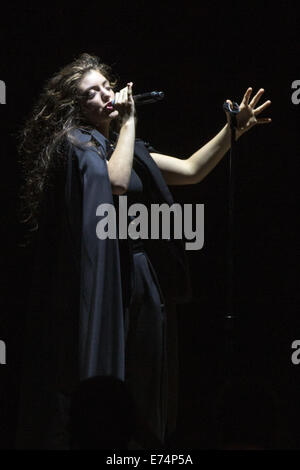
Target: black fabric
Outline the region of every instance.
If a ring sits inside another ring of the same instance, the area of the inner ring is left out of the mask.
[[[131,176],[128,189],[126,193],[128,206],[129,208],[133,204],[140,203],[145,204],[146,200],[145,191],[144,193],[143,183],[141,179],[132,167]],[[129,236],[128,241],[131,245],[133,253],[144,251],[144,245],[143,241],[141,237],[137,238],[130,238]],[[136,217],[132,216],[128,216],[128,224],[132,225],[136,223],[135,221]]]
[[[150,261],[145,252],[137,252],[133,254],[134,262],[135,284],[128,315],[128,320],[126,332],[126,382],[135,402],[142,423],[141,434],[145,427],[157,440],[162,445],[165,437],[167,421],[167,389],[168,385],[166,339],[166,315],[164,305],[164,299],[160,289],[158,281]],[[146,447],[151,446],[152,441],[144,437],[142,443]]]
[[[150,238],[143,240],[146,251],[156,271],[165,296],[171,301],[177,303],[186,302],[191,300],[191,281],[189,273],[187,257],[184,248],[183,240],[179,239],[175,239],[171,232],[169,239],[165,239],[153,240]],[[151,204],[168,204],[170,207],[174,202],[171,192],[166,184],[159,168],[151,157],[147,148],[142,140],[137,138],[135,148],[135,156],[133,166],[134,169],[143,180],[144,186],[147,196],[145,203],[147,206],[149,215],[151,212]]]
[[[127,240],[108,239],[100,240],[96,234],[96,227],[100,217],[95,214],[100,203],[116,204],[117,198],[112,193],[107,171],[107,161],[112,150],[106,138],[96,130],[89,131],[78,129],[73,133],[80,145],[68,143],[66,170],[57,174],[45,195],[36,242],[36,251],[32,287],[27,309],[27,330],[24,337],[23,377],[20,396],[20,414],[17,438],[17,448],[68,448],[66,425],[70,397],[80,381],[97,375],[109,375],[125,381],[125,345],[126,321],[134,288],[134,268],[132,248]],[[171,300],[185,297],[188,285],[184,249],[180,240],[158,241],[153,247],[150,241],[145,239],[145,249],[154,266],[164,295]],[[142,181],[148,204],[154,201],[172,204],[173,200],[158,168],[152,159],[143,141],[136,140],[134,168]],[[92,148],[84,147],[92,139],[97,142],[100,155]],[[168,273],[163,265],[169,265],[172,269]]]

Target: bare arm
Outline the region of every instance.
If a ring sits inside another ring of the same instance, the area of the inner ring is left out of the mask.
[[[194,184],[199,182],[207,176],[229,150],[231,144],[229,123],[229,118],[227,114],[228,122],[218,134],[206,144],[198,150],[187,159],[182,159],[152,152],[151,155],[160,169],[167,184],[172,185],[177,185]],[[237,116],[238,129],[236,134],[237,138],[246,132],[256,124],[263,124],[271,122],[271,118],[256,119],[256,116],[272,103],[268,101],[255,109],[254,108],[264,91],[260,89],[249,105],[249,101],[252,89],[248,88],[240,105],[240,112]]]
[[[135,113],[134,102],[132,96],[132,83],[129,83],[127,87],[126,87],[116,94],[115,101],[115,108],[118,109],[122,119],[122,123],[116,147],[109,160],[107,163],[108,173],[112,188],[112,193],[120,195],[126,192],[129,184],[132,167],[135,137]]]
[[[160,169],[167,184],[172,185],[177,185],[194,184],[200,182],[218,163],[229,149],[230,147],[230,133],[228,125],[228,124],[212,139],[206,144],[194,153],[192,156],[185,160],[161,154],[151,153],[151,155]]]
[[[121,127],[117,144],[115,149],[107,163],[108,169],[108,173],[112,188],[112,194],[123,194],[127,191],[131,173],[134,152],[135,130],[135,121],[133,117]]]

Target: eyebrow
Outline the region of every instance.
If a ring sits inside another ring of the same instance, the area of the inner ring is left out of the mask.
[[[93,85],[88,88],[82,93],[80,94],[85,95],[87,92],[88,94],[88,91],[96,86],[99,86],[97,85]],[[109,84],[110,85],[109,81],[107,79],[103,81],[102,84],[103,85]]]

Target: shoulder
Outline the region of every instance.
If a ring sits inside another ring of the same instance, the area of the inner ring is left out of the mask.
[[[81,128],[77,127],[79,128],[74,128],[70,130],[67,134],[67,139],[70,145],[78,146],[79,148],[82,144],[86,144],[92,140],[92,134],[91,130]]]
[[[69,148],[78,156],[82,156],[82,154],[91,152],[96,153],[103,159],[105,159],[107,155],[107,146],[106,139],[100,132],[95,129],[89,129],[78,127],[74,128],[68,132],[67,137]]]

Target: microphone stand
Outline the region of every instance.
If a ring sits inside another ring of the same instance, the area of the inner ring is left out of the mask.
[[[223,105],[224,110],[230,113],[231,144],[231,148],[229,158],[228,198],[228,231],[227,254],[227,311],[224,320],[224,325],[227,336],[227,348],[228,370],[232,375],[232,370],[234,350],[234,326],[236,323],[237,315],[234,308],[234,235],[234,204],[235,184],[236,150],[236,131],[237,123],[236,116],[240,110],[237,103],[233,103],[232,109],[226,101]]]

